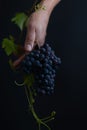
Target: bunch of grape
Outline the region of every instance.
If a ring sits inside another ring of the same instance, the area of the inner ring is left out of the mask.
[[[48,43],[46,43],[40,48],[36,47],[30,54],[26,55],[26,56],[22,62],[22,67],[23,71],[27,74],[33,74],[34,76],[35,81],[34,82],[33,87],[37,93],[45,94],[50,95],[53,93],[54,93],[55,78],[56,74],[56,70],[59,66],[61,63],[61,59],[55,55],[54,51],[51,48]]]

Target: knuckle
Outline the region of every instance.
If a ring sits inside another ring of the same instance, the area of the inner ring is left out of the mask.
[[[33,37],[32,36],[31,37],[29,33],[29,35],[27,34],[25,41],[26,42],[32,42],[33,41]]]
[[[26,37],[26,41],[28,41],[32,42],[34,38],[34,31],[29,30],[27,33]]]
[[[32,43],[33,41],[34,40],[29,38],[24,41],[27,43]]]

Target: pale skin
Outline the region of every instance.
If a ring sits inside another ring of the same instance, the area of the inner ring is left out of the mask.
[[[27,26],[27,32],[24,45],[25,51],[30,52],[28,51],[32,51],[32,49],[36,46],[34,45],[38,45],[40,48],[45,42],[45,40],[47,32],[47,28],[49,20],[51,13],[56,5],[62,0],[42,0],[40,3],[42,7],[45,6],[46,8],[46,10],[41,9],[37,11],[36,11],[30,15],[29,20]]]

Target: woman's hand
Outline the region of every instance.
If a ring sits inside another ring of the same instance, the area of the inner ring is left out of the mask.
[[[47,32],[46,32],[49,19],[49,14],[45,11],[47,10],[39,10],[31,14],[31,16],[29,18],[27,26],[27,32],[25,42],[25,50],[27,51],[31,51],[34,47],[36,44],[40,47],[41,46],[44,44],[46,35]]]

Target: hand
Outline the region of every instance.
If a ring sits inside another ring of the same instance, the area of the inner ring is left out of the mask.
[[[25,47],[24,47],[27,52],[32,51],[32,50],[36,44],[37,45],[39,46],[39,47],[43,45],[45,41],[47,27],[49,19],[49,14],[44,10],[40,10],[38,11],[37,11],[31,14],[31,16],[29,18],[27,26],[27,32],[25,42]]]

